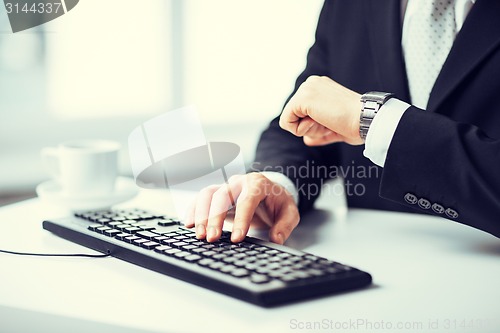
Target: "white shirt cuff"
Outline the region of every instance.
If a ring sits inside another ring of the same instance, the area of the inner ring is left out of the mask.
[[[384,166],[390,144],[400,120],[404,113],[411,105],[394,98],[391,98],[382,106],[374,118],[367,133],[365,144],[364,156],[368,158],[374,163],[382,167]]]
[[[270,171],[262,171],[264,172],[260,172],[260,173],[271,181],[280,185],[285,188],[285,190],[291,194],[294,200],[295,204],[299,205],[298,204],[299,199],[298,192],[298,191],[290,178],[283,174],[278,172]]]

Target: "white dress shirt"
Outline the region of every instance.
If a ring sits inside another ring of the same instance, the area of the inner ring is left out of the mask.
[[[382,167],[384,166],[390,144],[400,120],[404,113],[410,106],[408,103],[392,98],[382,106],[372,122],[366,138],[365,145],[364,156],[368,158],[374,163]],[[455,16],[456,32],[458,33],[462,27],[469,12],[476,0],[456,0],[455,5]],[[292,181],[286,176],[280,173],[274,172],[262,172],[262,174],[272,181],[281,185],[292,195],[296,203],[298,203],[298,193]],[[402,0],[402,14],[403,26],[402,43],[404,48],[407,27],[405,24],[406,19],[416,14],[415,10],[417,1],[430,1],[428,0]]]

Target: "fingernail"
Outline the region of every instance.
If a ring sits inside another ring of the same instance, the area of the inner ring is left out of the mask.
[[[205,227],[202,225],[198,225],[196,228],[196,234],[197,238],[204,238],[205,234]]]
[[[284,242],[284,235],[282,233],[278,233],[276,237],[276,239],[279,244],[283,244]]]
[[[216,238],[217,234],[217,231],[215,227],[211,226],[209,228],[208,226],[207,233],[207,238],[211,239],[212,241],[212,239]]]
[[[234,229],[232,233],[231,240],[233,242],[239,242],[243,234],[242,230],[240,229]]]

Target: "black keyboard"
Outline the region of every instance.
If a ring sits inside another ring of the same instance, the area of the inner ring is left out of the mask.
[[[364,287],[372,283],[370,274],[346,265],[284,246],[250,237],[239,243],[231,243],[229,232],[224,231],[219,241],[210,243],[204,240],[198,240],[192,230],[184,228],[179,220],[137,209],[79,213],[67,218],[43,221],[43,228],[63,238],[143,267],[188,282],[258,305],[268,307],[342,291]]]

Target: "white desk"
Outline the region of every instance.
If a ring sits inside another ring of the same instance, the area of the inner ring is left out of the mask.
[[[500,321],[490,321],[500,314],[500,240],[488,234],[442,219],[419,215],[358,210],[328,212],[332,198],[322,198],[318,204],[319,210],[305,217],[286,245],[358,267],[371,273],[375,281],[372,288],[271,309],[265,309],[179,281],[116,259],[22,257],[0,253],[0,332],[67,332],[70,327],[72,332],[226,332],[232,329],[238,332],[385,331],[392,326],[391,332],[500,332]],[[0,248],[22,251],[43,252],[93,252],[85,248],[62,239],[42,229],[42,219],[64,215],[65,211],[44,204],[35,199],[0,209]],[[146,191],[125,205],[157,210],[167,206],[164,192]],[[314,323],[322,325],[315,330],[299,328]],[[126,330],[114,325],[125,326]]]

